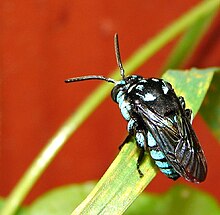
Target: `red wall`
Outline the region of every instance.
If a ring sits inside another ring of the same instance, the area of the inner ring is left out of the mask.
[[[1,75],[1,122],[0,165],[0,194],[6,196],[14,186],[35,157],[50,138],[64,121],[100,82],[86,82],[68,86],[64,84],[63,80],[69,77],[90,74],[102,74],[107,76],[116,66],[113,44],[113,36],[115,32],[119,32],[120,45],[122,58],[125,59],[146,40],[152,37],[176,18],[201,1],[196,0],[184,1],[165,1],[161,0],[147,1],[120,1],[116,0],[108,1],[95,0],[91,1],[85,1],[77,0],[73,1],[63,0],[44,1],[34,0],[30,1],[18,0],[10,1],[2,0],[0,9]],[[100,178],[115,157],[118,151],[118,147],[126,135],[126,124],[119,112],[117,105],[108,98],[75,134],[58,155],[38,182],[29,196],[29,201],[47,190],[63,184],[81,182]],[[215,139],[208,129],[201,117],[197,117],[194,124],[197,132],[207,156],[209,167],[209,174],[207,180],[203,184],[194,186],[210,192],[220,199],[220,192],[215,188],[220,186],[220,175],[219,161],[220,147]],[[219,16],[193,58],[187,66],[207,67],[220,65],[220,49],[219,24],[220,18]],[[169,53],[172,43],[158,53],[136,72],[145,76],[158,76],[160,69]],[[175,183],[186,183],[182,179],[177,182],[172,182],[165,177],[159,174],[149,187],[149,191],[163,191]]]

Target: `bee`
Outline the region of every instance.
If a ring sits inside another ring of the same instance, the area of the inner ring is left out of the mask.
[[[159,78],[147,78],[137,75],[125,76],[125,72],[122,63],[119,48],[118,35],[115,33],[114,42],[117,64],[119,68],[122,79],[118,81],[99,75],[93,75],[71,78],[64,81],[68,83],[86,80],[92,80],[96,79],[106,81],[114,84],[111,94],[112,100],[118,104],[122,115],[127,122],[128,135],[122,145],[123,146],[130,138],[134,137],[140,152],[137,161],[137,167],[140,177],[143,177],[140,167],[146,152],[149,151],[150,155],[162,173],[163,173],[169,178],[175,180],[182,176],[187,180],[195,183],[199,183],[205,180],[207,173],[207,162],[197,137],[192,127],[192,111],[186,108],[185,102],[182,96],[177,96],[171,84],[164,80]]]

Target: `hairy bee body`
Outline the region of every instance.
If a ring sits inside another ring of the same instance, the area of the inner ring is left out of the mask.
[[[192,127],[192,111],[185,108],[185,102],[183,97],[178,97],[172,88],[171,84],[162,79],[154,78],[145,78],[135,75],[125,77],[123,67],[121,61],[117,33],[115,36],[115,47],[117,63],[119,67],[122,79],[121,81],[116,81],[112,79],[97,75],[77,77],[65,80],[66,83],[95,79],[107,81],[115,84],[111,93],[112,99],[118,104],[123,117],[128,122],[127,129],[129,134],[122,145],[128,141],[131,137],[135,137],[137,145],[140,150],[140,153],[137,162],[137,169],[140,175],[140,176],[144,176],[140,169],[140,166],[146,152],[149,150],[151,156],[161,171],[163,173],[170,178],[175,180],[181,176],[185,178],[186,180],[197,183],[204,181],[207,174],[207,166],[205,157],[195,133]]]
[[[123,116],[128,123],[128,127],[127,128],[130,136],[134,136],[137,144],[141,151],[137,166],[139,167],[145,152],[149,149],[150,154],[161,171],[163,173],[174,180],[182,176],[189,181],[196,182],[204,181],[206,176],[206,161],[202,150],[191,125],[192,118],[190,109],[185,109],[185,102],[183,97],[177,97],[177,96],[172,88],[171,84],[161,79],[153,78],[146,79],[140,76],[132,75],[117,83],[112,91],[112,99],[119,104],[119,107]]]

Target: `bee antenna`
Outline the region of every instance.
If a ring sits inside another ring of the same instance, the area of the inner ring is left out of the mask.
[[[91,75],[87,76],[76,77],[68,79],[67,80],[66,78],[65,83],[69,83],[74,82],[88,80],[95,80],[93,79],[108,81],[106,82],[114,83],[115,85],[116,81],[114,79],[103,77],[105,76],[94,75]]]
[[[89,76],[85,76],[70,78],[65,80],[65,83],[78,82],[78,81],[91,80],[95,80],[93,79],[99,80],[103,80],[112,83],[116,84],[116,81],[113,79],[98,75],[87,75]],[[118,38],[118,34],[116,33],[114,37],[114,44],[116,57],[118,68],[119,66],[121,76],[124,81],[125,78],[125,72],[122,63],[120,54]]]
[[[125,78],[125,73],[122,63],[120,54],[119,45],[118,38],[118,34],[116,33],[114,37],[114,41],[115,51],[117,63],[118,67],[119,67],[121,76],[124,81]]]

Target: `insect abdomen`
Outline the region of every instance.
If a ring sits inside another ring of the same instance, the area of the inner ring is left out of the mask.
[[[169,163],[166,158],[163,152],[161,151],[152,135],[150,134],[152,133],[148,132],[148,145],[150,153],[151,156],[162,173],[166,175],[166,176],[175,180],[179,178],[180,176]]]

